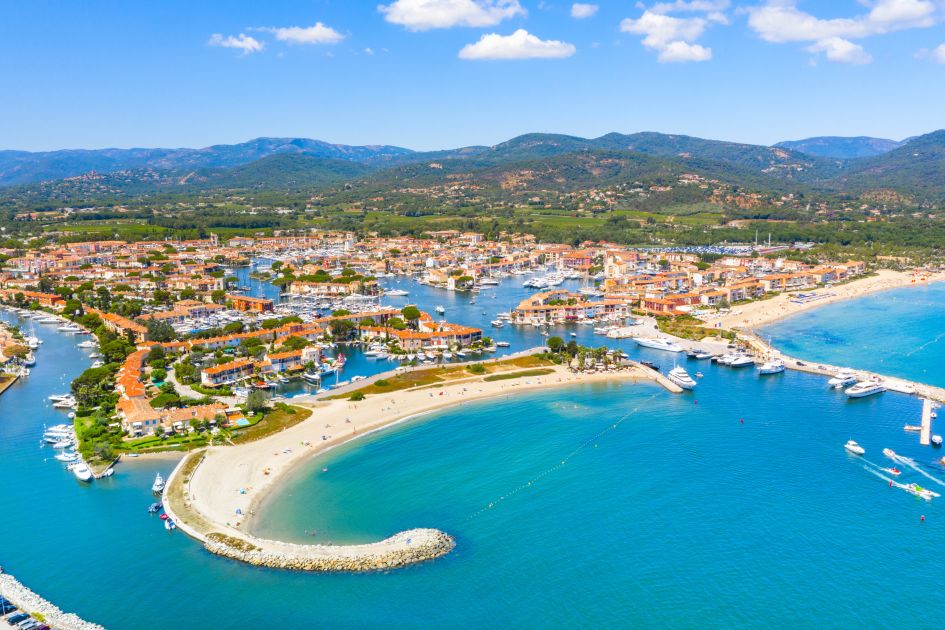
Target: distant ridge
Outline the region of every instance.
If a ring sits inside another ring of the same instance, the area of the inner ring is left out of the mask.
[[[878,156],[900,147],[910,139],[899,141],[864,136],[854,137],[822,136],[793,141],[782,141],[773,146],[789,149],[813,156],[842,159],[852,159],[872,157]]]

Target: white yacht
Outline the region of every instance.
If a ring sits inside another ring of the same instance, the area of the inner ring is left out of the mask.
[[[742,354],[738,354],[733,357],[730,363],[727,364],[731,367],[745,367],[750,366],[755,364],[754,360],[750,356]]]
[[[759,375],[769,375],[784,372],[785,368],[783,361],[779,359],[775,359],[766,362],[757,368]]]
[[[390,289],[385,292],[385,296],[399,297],[408,296],[409,292],[405,290],[401,289]]]
[[[36,363],[35,355],[30,351],[23,359],[23,365],[30,367],[35,365]]]
[[[677,353],[684,350],[676,343],[664,338],[646,338],[638,337],[634,339],[639,346],[654,349]]]
[[[91,481],[92,477],[92,472],[88,465],[85,462],[81,461],[72,468],[73,473],[78,480],[85,482]]]
[[[98,344],[93,340],[87,339],[78,344],[78,348],[97,348]]]
[[[697,384],[695,380],[691,377],[685,369],[677,366],[670,370],[667,376],[670,381],[682,388],[687,390],[691,390],[695,388]]]
[[[445,309],[443,306],[439,305],[438,304],[435,308],[435,311],[439,314],[443,314],[445,313]]]
[[[861,456],[865,454],[865,450],[854,440],[850,440],[843,446],[847,451],[855,455]]]
[[[845,387],[855,384],[858,380],[854,370],[847,368],[843,368],[837,372],[835,376],[828,380],[828,384],[830,387],[839,389]]]
[[[883,383],[875,381],[861,381],[845,390],[845,394],[850,398],[858,398],[865,397],[884,392],[886,389]]]
[[[154,481],[152,485],[152,492],[157,493],[163,492],[165,485],[165,481],[161,474],[157,473]]]
[[[504,322],[501,320],[494,320],[490,322],[492,327],[500,328],[504,326]]]
[[[52,407],[59,409],[73,409],[77,407],[77,400],[73,396],[69,395],[54,401]]]

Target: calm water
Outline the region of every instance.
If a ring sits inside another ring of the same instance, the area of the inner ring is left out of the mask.
[[[945,282],[930,285],[909,287],[874,294],[855,300],[831,304],[784,320],[765,329],[762,335],[772,338],[774,344],[789,355],[839,365],[847,365],[945,387],[945,333],[941,312],[945,302]]]
[[[32,375],[0,397],[0,486],[5,518],[0,521],[0,564],[58,605],[113,628],[399,625],[474,626],[598,625],[663,627],[804,626],[938,626],[934,592],[945,542],[945,498],[929,504],[888,486],[843,451],[842,444],[853,436],[867,449],[867,459],[884,465],[883,446],[916,458],[924,471],[945,480],[934,452],[900,429],[919,415],[919,401],[892,393],[853,402],[827,389],[823,379],[793,372],[761,379],[752,371],[688,363],[706,374],[695,393],[675,396],[647,384],[586,385],[470,404],[391,429],[335,451],[298,470],[260,516],[258,531],[301,541],[357,541],[377,539],[408,527],[439,527],[458,538],[455,552],[437,561],[386,574],[311,575],[252,568],[212,556],[180,533],[169,533],[146,512],[154,471],[170,472],[173,461],[123,464],[112,479],[81,486],[38,444],[42,426],[65,418],[46,404],[46,395],[65,390],[70,379],[89,363],[87,356],[52,327],[36,326],[45,342]],[[654,351],[632,352],[671,367],[673,357]],[[448,293],[436,292],[450,319],[467,321],[451,312]],[[908,469],[902,478],[945,490]]]

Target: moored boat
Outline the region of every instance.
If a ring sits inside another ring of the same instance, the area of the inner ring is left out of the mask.
[[[673,383],[686,390],[691,390],[696,387],[697,383],[688,373],[684,368],[676,366],[667,374],[667,378]]]
[[[757,368],[759,375],[770,375],[784,372],[785,368],[783,361],[779,359],[776,359],[766,362]]]
[[[77,479],[84,482],[89,482],[92,478],[92,472],[89,466],[83,461],[81,461],[71,469]]]
[[[886,390],[885,386],[881,383],[876,381],[861,381],[845,390],[845,394],[850,398],[861,398],[881,393]]]
[[[164,491],[165,485],[165,481],[161,474],[157,473],[154,481],[152,485],[152,492],[156,493],[160,493]]]
[[[637,337],[633,339],[639,346],[652,349],[660,350],[677,353],[683,351],[683,348],[674,342],[664,338],[651,338]]]

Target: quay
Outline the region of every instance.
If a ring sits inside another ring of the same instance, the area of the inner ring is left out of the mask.
[[[59,630],[104,630],[103,626],[84,620],[72,613],[66,613],[56,606],[35,593],[20,583],[14,576],[4,572],[0,568],[0,595],[8,600],[24,613],[29,614],[52,628]]]

